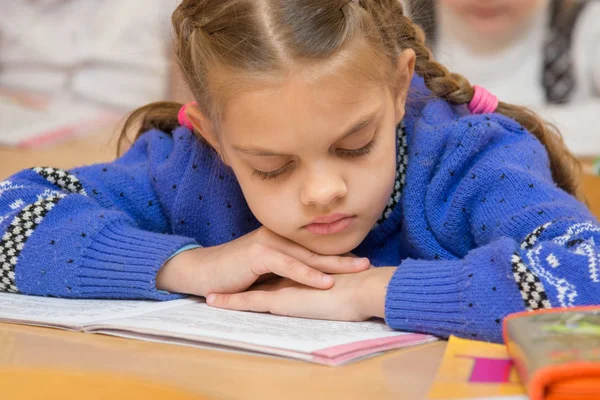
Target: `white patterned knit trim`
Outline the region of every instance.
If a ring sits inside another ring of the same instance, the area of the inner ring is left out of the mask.
[[[593,237],[585,234],[600,234],[600,226],[592,221],[574,224],[568,227],[563,235],[556,237],[549,243],[536,244],[539,237],[543,231],[553,223],[548,223],[538,228],[522,242],[520,254],[523,254],[522,258],[516,252],[513,256],[513,272],[528,310],[534,310],[540,308],[550,308],[550,303],[540,279],[544,280],[545,284],[555,289],[557,302],[555,306],[568,307],[575,306],[578,294],[576,286],[570,282],[567,275],[560,276],[560,270],[562,266],[568,266],[570,261],[561,259],[560,253],[550,252],[543,252],[546,245],[551,244],[568,249],[569,253],[579,255],[587,258],[588,271],[590,280],[595,283],[600,283],[600,255]]]
[[[575,224],[570,227],[564,235],[554,239],[553,242],[560,245],[566,245],[574,249],[574,253],[579,255],[586,256],[588,260],[588,267],[590,279],[596,283],[600,283],[599,269],[600,267],[600,254],[597,250],[597,247],[593,237],[586,240],[579,238],[573,239],[583,233],[600,233],[600,226],[590,220],[589,222]]]
[[[65,193],[60,195],[47,198],[28,205],[19,212],[11,222],[7,230],[0,241],[0,291],[6,291],[14,293],[18,292],[15,282],[15,269],[19,255],[28,239],[46,215],[62,198],[66,197]]]
[[[85,190],[80,182],[77,177],[65,170],[52,168],[53,167],[37,167],[32,169],[34,171],[43,177],[49,182],[61,188],[62,189],[72,193],[76,193],[88,196]]]
[[[396,133],[397,141],[396,145],[397,147],[397,166],[393,191],[387,204],[381,216],[377,222],[374,228],[383,223],[392,213],[397,204],[399,203],[406,180],[406,170],[408,163],[407,138],[406,135],[405,124],[403,120],[397,127]]]
[[[512,256],[511,261],[513,276],[519,288],[526,309],[529,311],[545,308],[552,308],[543,284],[539,278],[525,263],[517,251]],[[521,250],[531,249],[535,244],[541,235],[553,222],[549,222],[537,228],[523,240],[520,246]]]
[[[18,290],[15,280],[15,270],[19,256],[29,238],[42,221],[49,211],[53,209],[60,200],[67,196],[67,194],[51,190],[47,190],[37,197],[37,201],[24,207],[11,221],[0,241],[0,291],[6,291],[18,294]],[[47,167],[37,167],[31,169],[54,185],[69,192],[88,196],[78,178],[64,170]],[[14,209],[19,208],[25,204],[21,199],[13,203]],[[1,186],[5,190],[10,187],[11,182],[5,181]],[[6,221],[11,217],[5,216],[1,220]]]

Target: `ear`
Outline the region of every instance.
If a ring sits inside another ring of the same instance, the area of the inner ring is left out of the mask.
[[[195,130],[222,156],[220,149],[220,144],[217,132],[214,125],[202,111],[196,106],[193,106],[189,105],[191,106],[186,107],[186,113],[189,120],[192,124]]]
[[[415,52],[411,47],[402,51],[398,57],[397,68],[396,72],[397,76],[395,99],[396,105],[395,115],[397,124],[400,123],[404,116],[405,106],[414,72],[416,60],[416,56]]]

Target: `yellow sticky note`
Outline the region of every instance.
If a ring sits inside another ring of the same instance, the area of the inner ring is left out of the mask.
[[[429,399],[462,399],[501,396],[525,395],[526,391],[520,382],[516,371],[504,345],[462,339],[455,337],[450,337],[446,351],[437,375],[429,393]]]

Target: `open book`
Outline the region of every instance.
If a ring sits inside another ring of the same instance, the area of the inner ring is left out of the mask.
[[[353,322],[328,321],[286,317],[267,314],[234,311],[211,308],[201,298],[191,298],[162,302],[122,300],[79,300],[52,298],[0,293],[0,322],[7,322],[52,327],[83,332],[105,334],[141,340],[259,354],[271,355],[329,365],[338,365],[377,354],[386,350],[425,343],[436,340],[433,336],[393,331],[381,321]]]

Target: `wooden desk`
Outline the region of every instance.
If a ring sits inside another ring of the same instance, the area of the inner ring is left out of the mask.
[[[587,174],[582,175],[582,183],[587,199],[589,207],[593,214],[600,220],[600,176]],[[591,170],[591,160],[582,160],[583,165],[585,170]]]
[[[342,367],[332,368],[299,362],[158,344],[154,344],[97,335],[73,333],[45,328],[0,324],[0,368],[47,367],[77,370],[92,373],[112,373],[172,386],[206,398],[285,399],[327,398],[332,399],[424,399],[436,372],[446,345],[445,341],[418,347],[393,351],[388,354]],[[31,150],[0,148],[0,180],[26,167],[49,165],[62,168],[111,160],[115,154],[115,140],[106,134],[99,134],[39,150]],[[595,215],[600,216],[600,177],[586,176],[583,183]]]
[[[31,149],[6,147],[0,146],[0,180],[4,179],[9,176],[23,169],[38,166],[51,166],[57,168],[71,168],[76,166],[109,161],[115,158],[116,154],[116,145],[117,133],[109,132],[101,132],[76,139],[58,143],[52,146]]]
[[[29,327],[0,323],[0,367],[53,368],[99,373],[107,372],[113,374],[152,381],[211,399],[330,399],[406,399],[423,400],[434,377],[445,348],[445,342],[438,342],[413,348],[403,349],[342,367],[330,367],[310,364],[302,362],[161,344],[143,342],[99,335],[75,333],[45,328]]]

